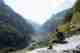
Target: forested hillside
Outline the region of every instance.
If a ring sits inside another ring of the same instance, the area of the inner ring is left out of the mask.
[[[14,50],[27,47],[28,46],[29,46],[30,41],[31,43],[31,38],[30,33],[31,35],[34,31],[34,30],[31,24],[21,16],[17,13],[15,12],[8,6],[2,1],[4,0],[0,0],[0,48],[2,49],[7,48],[8,51],[8,48],[14,48]],[[1,52],[0,51],[0,53],[1,53]]]

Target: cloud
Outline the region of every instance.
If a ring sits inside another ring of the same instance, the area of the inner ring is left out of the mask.
[[[64,3],[64,9],[65,9],[69,8],[73,6],[76,0],[65,0]]]
[[[48,8],[51,10],[53,10],[51,11],[55,13],[61,10],[64,6],[64,0],[48,0]]]
[[[49,16],[48,14],[49,18],[52,14],[55,14],[65,9],[67,9],[71,7],[72,7],[76,0],[48,0],[48,8],[49,14],[48,12]]]
[[[47,12],[48,8],[48,0],[15,0],[17,1],[11,0],[5,0],[5,3],[12,7],[16,12],[20,14],[27,19],[30,19],[35,22],[41,24],[46,20],[48,19],[47,15],[48,17],[48,10]],[[15,3],[14,4],[14,2],[15,2]]]
[[[20,14],[27,19],[30,19],[35,22],[41,24],[43,24],[51,15],[63,10],[64,9],[68,8],[75,2],[71,2],[75,0],[5,0],[6,4],[7,4],[13,8],[16,12]]]
[[[47,8],[48,3],[47,5],[48,1],[46,0],[17,0],[17,3],[16,1],[17,4],[16,5],[17,9],[16,7],[17,12],[18,12],[26,18],[28,19],[32,19],[33,22],[34,20],[34,22],[42,24],[44,21],[42,21],[47,19],[48,11],[47,13],[48,7]]]
[[[63,6],[64,2],[64,0],[48,0],[48,7],[55,8],[56,7]]]

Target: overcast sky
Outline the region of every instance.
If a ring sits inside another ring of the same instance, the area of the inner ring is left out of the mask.
[[[49,19],[52,14],[56,14],[58,12],[63,10],[72,6],[75,0],[4,0],[6,3],[7,4],[13,8],[13,10],[14,10],[18,13],[22,15],[24,18],[29,19],[30,19],[35,22],[39,24],[45,23],[44,22],[48,19]]]

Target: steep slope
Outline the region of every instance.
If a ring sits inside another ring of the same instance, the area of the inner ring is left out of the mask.
[[[31,40],[31,38],[30,33],[31,35],[34,31],[34,30],[31,24],[21,16],[12,10],[11,8],[4,4],[3,0],[0,0],[0,48],[24,48],[28,46]]]
[[[50,32],[51,31],[55,31],[56,25],[62,22],[63,22],[63,21],[65,18],[65,16],[69,16],[72,12],[72,10],[71,9],[67,9],[63,11],[58,13],[59,14],[53,15],[52,16],[49,20],[44,23],[42,27],[45,31]]]

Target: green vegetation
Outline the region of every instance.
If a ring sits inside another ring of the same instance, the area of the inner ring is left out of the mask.
[[[8,7],[0,7],[0,16],[7,16],[8,14],[8,9],[9,11]]]
[[[40,48],[48,46],[48,40],[45,40],[41,41],[32,41],[32,46],[27,49],[28,50],[32,50],[38,48]]]
[[[65,37],[70,37],[74,34],[80,34],[80,31],[77,30],[80,29],[80,0],[77,0],[77,1],[73,7],[72,6],[71,10],[67,11],[67,13],[66,13],[64,18],[65,18],[61,23],[57,24],[57,27],[55,28],[60,28],[57,30],[63,31],[61,32],[65,33]],[[48,38],[49,38],[49,40],[48,40],[49,44],[53,44],[51,42],[57,38],[55,36],[56,32],[49,32]],[[51,37],[52,38],[50,38],[50,37]]]
[[[80,29],[80,0],[77,0],[77,2],[75,4],[68,13],[66,13],[66,16],[64,18],[66,19],[63,22],[63,23],[58,25],[58,27],[64,26],[65,25],[65,27],[62,28],[60,28],[60,30],[63,30],[63,29],[69,32],[74,32],[75,31],[76,33],[77,29]],[[68,25],[66,25],[67,23]],[[68,28],[68,29],[65,28]],[[67,21],[65,22],[65,21]],[[68,29],[70,29],[68,30]],[[71,13],[70,12],[71,12]]]
[[[0,32],[16,32],[16,28],[6,23],[2,24],[0,26]]]

